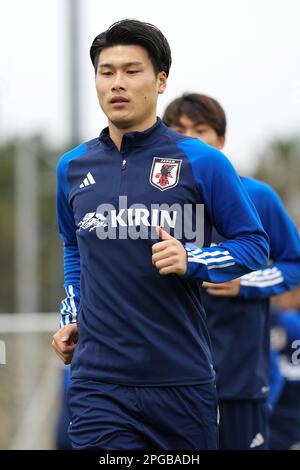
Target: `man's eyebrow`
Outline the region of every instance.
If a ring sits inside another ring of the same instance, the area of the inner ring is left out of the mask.
[[[132,61],[130,62],[129,62],[122,64],[124,67],[133,66],[138,66],[143,65],[143,63],[139,61]],[[98,67],[101,68],[99,67],[113,68],[114,66],[113,64],[109,63],[99,63]]]

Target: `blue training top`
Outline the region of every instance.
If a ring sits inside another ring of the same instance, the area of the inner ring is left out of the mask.
[[[215,297],[206,293],[203,288],[203,300],[208,320],[209,332],[211,337],[213,361],[217,377],[217,389],[220,400],[238,400],[247,399],[256,400],[267,399],[269,391],[270,369],[270,329],[269,300],[270,296],[279,294],[300,284],[300,239],[296,228],[287,213],[277,193],[268,185],[252,178],[240,178],[243,184],[255,206],[270,240],[270,257],[272,262],[265,268],[243,276],[241,280],[240,293],[238,297]],[[213,231],[213,243],[224,242],[224,237]]]
[[[66,297],[61,304],[61,326],[78,321],[79,339],[72,361],[71,378],[88,378],[111,383],[139,386],[158,386],[199,384],[214,381],[214,374],[204,310],[201,302],[199,281],[222,282],[258,269],[267,263],[268,255],[268,238],[261,225],[255,209],[228,159],[219,151],[195,139],[188,138],[169,129],[158,118],[156,124],[144,132],[130,132],[124,135],[119,152],[111,139],[107,128],[96,138],[66,153],[59,161],[57,173],[57,206],[59,230],[64,243],[64,264]],[[173,274],[162,276],[152,263],[152,247],[158,240],[153,238],[156,225],[161,225],[180,240],[187,250],[188,268],[185,277]],[[212,223],[229,240],[216,248],[210,246]],[[202,229],[190,237],[191,227],[199,227],[199,219]]]

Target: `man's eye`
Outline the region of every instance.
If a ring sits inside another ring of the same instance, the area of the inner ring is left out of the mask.
[[[201,129],[197,129],[196,131],[198,134],[202,134],[206,132],[205,131]]]
[[[139,72],[138,70],[130,70],[126,72],[129,74],[135,74]]]
[[[100,72],[100,74],[105,76],[109,76],[113,73],[111,72],[107,72],[109,71],[105,72]]]

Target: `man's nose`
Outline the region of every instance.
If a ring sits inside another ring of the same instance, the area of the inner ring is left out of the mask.
[[[192,129],[185,129],[183,133],[185,135],[189,137],[195,137],[195,135]]]
[[[124,78],[123,74],[119,73],[116,73],[114,79],[113,83],[112,84],[112,91],[124,90],[125,88]]]

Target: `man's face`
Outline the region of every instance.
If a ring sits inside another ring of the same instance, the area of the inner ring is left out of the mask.
[[[185,135],[190,137],[194,137],[199,139],[212,146],[218,149],[222,149],[224,145],[225,139],[224,137],[220,137],[217,133],[213,128],[206,124],[200,124],[195,122],[190,119],[185,115],[182,115],[179,120],[178,125],[171,125],[172,129]]]
[[[154,116],[156,116],[156,109],[158,94],[163,93],[166,87],[167,77],[165,72],[155,73],[153,65],[146,50],[142,47],[137,45],[119,45],[106,48],[99,55],[98,65],[96,73],[96,87],[99,104],[105,114],[114,125],[119,128],[131,128],[137,126],[141,126]]]

